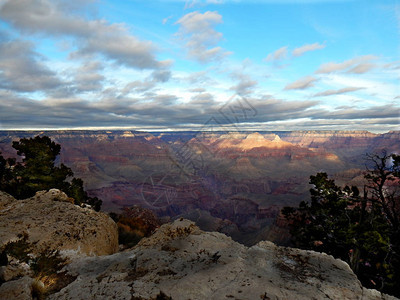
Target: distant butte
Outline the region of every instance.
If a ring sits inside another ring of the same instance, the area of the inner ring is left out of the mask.
[[[272,140],[267,139],[261,134],[257,132],[249,134],[244,140],[243,140],[237,144],[231,146],[245,150],[251,150],[251,149],[260,147],[267,148],[275,148],[273,149],[282,148],[287,148],[296,147],[293,144],[288,142],[282,141],[278,135],[274,135],[274,139]]]

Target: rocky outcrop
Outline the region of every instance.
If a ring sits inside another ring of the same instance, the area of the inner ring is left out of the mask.
[[[8,261],[8,264],[4,266],[0,266],[0,282],[5,282],[9,281],[25,276],[30,276],[34,274],[27,263],[24,263],[12,258],[11,261]]]
[[[34,284],[35,280],[30,277],[26,276],[19,279],[8,282],[3,283],[0,287],[0,298],[10,300],[31,300],[32,298]]]
[[[114,221],[103,213],[97,212],[89,208],[83,208],[71,203],[74,199],[68,198],[66,194],[56,189],[36,193],[34,197],[23,200],[17,200],[3,192],[0,192],[0,249],[8,242],[17,240],[22,236],[27,236],[27,242],[32,243],[33,248],[32,253],[37,254],[47,249],[52,250],[59,250],[63,253],[70,256],[83,255],[103,255],[115,253],[118,249],[118,236],[117,227]]]
[[[202,231],[191,222],[183,219],[161,226],[151,237],[143,239],[134,249],[108,256],[96,257],[84,257],[76,260],[66,267],[66,272],[77,278],[66,287],[48,298],[53,299],[154,299],[161,292],[175,300],[184,299],[332,299],[396,299],[376,291],[363,288],[347,264],[328,255],[311,251],[279,247],[269,242],[261,242],[249,248],[233,241],[231,238],[219,233]]]

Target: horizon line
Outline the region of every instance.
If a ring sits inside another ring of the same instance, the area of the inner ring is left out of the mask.
[[[363,130],[337,129],[305,129],[283,130],[263,130],[247,129],[239,130],[235,129],[229,130],[201,130],[193,128],[191,129],[176,129],[168,128],[160,129],[162,128],[153,129],[141,129],[129,127],[87,127],[83,128],[44,128],[40,129],[24,128],[0,129],[0,132],[18,131],[19,132],[33,132],[48,131],[52,132],[63,131],[124,131],[149,132],[168,132],[172,133],[185,132],[210,132],[219,133],[226,132],[224,133],[245,132],[363,132],[375,134],[384,134],[394,132],[400,132],[400,130],[377,131]]]

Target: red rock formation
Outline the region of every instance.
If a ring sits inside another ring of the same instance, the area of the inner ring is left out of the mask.
[[[253,238],[264,224],[273,224],[275,210],[284,205],[296,205],[302,200],[308,200],[308,177],[322,170],[334,176],[340,184],[360,184],[364,167],[364,154],[379,151],[384,148],[391,152],[400,153],[400,132],[396,131],[383,134],[375,134],[367,132],[318,131],[263,133],[207,133],[197,134],[192,132],[176,133],[149,133],[129,131],[54,131],[41,133],[49,136],[63,147],[59,160],[72,168],[76,176],[83,179],[90,195],[103,199],[103,209],[107,211],[117,211],[122,208],[138,205],[151,209],[161,216],[178,216],[199,209],[211,213],[210,218],[225,220],[245,232],[253,230]],[[0,132],[0,149],[5,157],[16,156],[15,150],[11,148],[11,142],[20,138],[34,136],[40,132]]]

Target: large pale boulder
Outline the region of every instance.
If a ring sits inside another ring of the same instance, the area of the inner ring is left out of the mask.
[[[17,200],[3,192],[0,192],[0,250],[7,242],[18,240],[21,235],[28,235],[28,242],[33,243],[33,249],[32,253],[36,254],[46,249],[55,250],[60,250],[60,252],[70,256],[91,255],[103,255],[115,253],[118,249],[118,233],[116,224],[110,217],[103,213],[95,211],[89,208],[83,208],[73,204],[70,198],[64,193],[53,188],[52,190],[39,192],[33,197],[25,200]]]
[[[279,247],[270,242],[262,242],[250,248],[235,242],[230,238],[220,233],[202,231],[191,222],[186,220],[178,220],[173,223],[161,226],[151,237],[144,239],[133,249],[108,256],[96,257],[83,257],[66,266],[66,271],[77,279],[60,291],[50,296],[50,299],[154,299],[161,291],[175,300],[186,299],[315,299],[361,299],[365,300],[380,299],[396,299],[376,291],[364,289],[347,264],[328,255],[315,252],[289,248]]]

